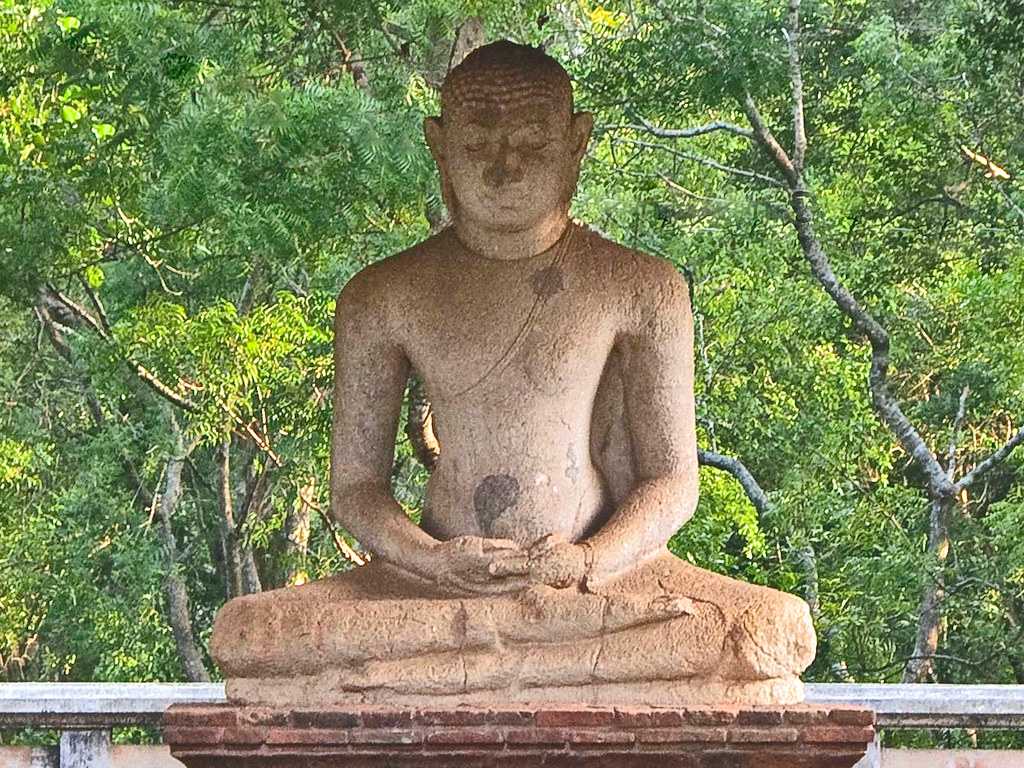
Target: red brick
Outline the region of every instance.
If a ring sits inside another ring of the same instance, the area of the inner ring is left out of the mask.
[[[601,729],[581,729],[570,734],[569,743],[577,746],[619,744],[633,744],[636,737],[633,732]]]
[[[201,704],[176,704],[169,708],[165,716],[165,722],[176,725],[199,726],[232,726],[237,724],[237,709],[230,705],[224,704],[220,705],[214,704],[205,705]]]
[[[421,731],[409,729],[386,729],[354,728],[347,731],[348,740],[350,744],[417,744],[422,743],[424,735]]]
[[[347,710],[336,710],[327,709],[323,710],[292,710],[290,721],[293,726],[301,728],[323,728],[327,729],[359,727],[361,722],[360,717],[356,714]]]
[[[238,709],[237,714],[238,725],[245,725],[287,726],[289,722],[290,711],[286,710],[259,707]]]
[[[566,727],[590,727],[612,725],[615,719],[615,712],[611,709],[593,709],[576,708],[572,709],[544,709],[536,711],[535,720],[537,727],[549,727],[553,728]]]
[[[728,725],[735,721],[738,714],[738,709],[687,709],[685,712],[686,723],[689,725]]]
[[[495,725],[535,725],[535,714],[532,710],[522,709],[491,709],[488,713],[488,722]]]
[[[426,725],[462,726],[485,725],[492,724],[491,714],[487,709],[465,709],[443,710],[426,710],[418,712],[412,718],[415,723]]]
[[[841,725],[862,725],[860,726],[873,725],[875,722],[875,713],[871,710],[861,708],[847,707],[837,707],[830,710],[830,720],[835,723]]]
[[[751,710],[743,710],[738,713],[735,722],[740,725],[756,725],[775,726],[783,724],[783,711],[779,709],[755,709]]]
[[[567,744],[570,740],[574,731],[568,728],[537,728],[511,728],[505,732],[505,740],[507,744],[543,744],[547,745],[562,744]]]
[[[171,725],[163,727],[163,739],[165,743],[184,744],[192,745],[197,744],[204,745],[221,743],[225,727],[203,727]]]
[[[499,746],[504,744],[504,734],[502,730],[494,727],[485,727],[463,728],[447,728],[440,730],[427,732],[425,741],[429,744],[462,745],[481,745],[485,744]]]
[[[648,729],[637,731],[638,742],[656,744],[685,743],[722,743],[726,741],[727,732],[725,728],[707,727],[683,727],[679,728],[670,728]]]
[[[268,729],[265,743],[269,745],[321,745],[325,746],[338,745],[345,745],[348,741],[348,731],[342,730],[331,730],[304,728],[295,728],[275,727]]]
[[[369,728],[410,728],[413,723],[415,713],[408,710],[395,710],[382,708],[361,710],[358,714],[364,727]]]
[[[829,709],[825,708],[809,707],[802,707],[798,708],[787,708],[784,713],[783,719],[786,724],[801,725],[821,723],[827,721],[830,713]]]
[[[260,745],[265,739],[268,729],[262,727],[240,726],[229,727],[224,728],[221,738],[222,743],[234,745]]]
[[[797,728],[783,727],[738,727],[728,729],[728,741],[734,743],[789,743],[798,741],[800,734]]]
[[[801,736],[803,741],[809,743],[862,743],[871,742],[874,738],[874,728],[870,726],[812,726],[802,729]]]
[[[680,710],[669,709],[633,708],[620,708],[615,710],[614,724],[621,727],[649,728],[666,727],[676,727],[683,726],[686,722],[684,712]]]

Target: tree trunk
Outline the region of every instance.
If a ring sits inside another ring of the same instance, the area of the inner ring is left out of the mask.
[[[923,590],[918,612],[918,628],[913,652],[905,668],[902,679],[902,683],[921,683],[935,678],[934,658],[939,642],[945,586],[944,568],[949,552],[948,520],[954,501],[950,496],[932,499],[929,530],[928,551],[934,562],[935,570]]]
[[[233,499],[230,478],[230,439],[223,442],[218,452],[218,497],[220,509],[220,525],[225,557],[226,595],[228,599],[244,594],[243,563],[235,525]]]
[[[178,557],[176,543],[171,524],[171,518],[182,496],[182,469],[185,458],[180,432],[177,436],[176,454],[168,457],[164,486],[158,504],[159,524],[158,528],[164,554],[166,573],[164,582],[168,600],[169,620],[177,649],[187,679],[192,682],[210,682],[210,677],[195,639],[190,615],[187,588],[178,568]]]

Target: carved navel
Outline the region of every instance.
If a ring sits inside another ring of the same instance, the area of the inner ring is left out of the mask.
[[[501,474],[487,476],[482,479],[475,489],[473,500],[475,512],[480,529],[486,534],[490,535],[495,521],[505,512],[517,504],[520,494],[520,486],[518,480],[510,475]]]

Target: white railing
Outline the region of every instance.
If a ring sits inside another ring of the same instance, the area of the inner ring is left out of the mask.
[[[0,729],[52,728],[60,731],[60,749],[0,747],[0,768],[181,768],[164,747],[124,747],[111,745],[110,728],[129,725],[159,726],[164,711],[173,703],[216,703],[225,701],[222,684],[25,683],[0,685]],[[810,684],[806,686],[807,702],[858,705],[875,709],[879,728],[1024,728],[1024,685],[898,685],[876,684]],[[872,768],[947,768],[1004,768],[1024,766],[1024,752],[999,751],[945,752],[922,750],[875,750],[862,765]]]

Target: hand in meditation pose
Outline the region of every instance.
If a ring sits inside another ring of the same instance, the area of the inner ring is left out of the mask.
[[[591,115],[574,112],[569,78],[560,65],[539,50],[502,41],[479,48],[448,74],[442,90],[440,117],[425,120],[426,140],[439,168],[452,225],[422,243],[364,269],[345,286],[337,302],[331,481],[332,513],[374,555],[371,564],[320,581],[231,600],[217,618],[211,649],[228,680],[228,697],[246,703],[575,701],[665,703],[789,703],[802,698],[799,674],[813,658],[815,641],[806,603],[796,597],[701,570],[669,554],[665,542],[693,514],[698,496],[691,315],[687,286],[669,263],[611,242],[569,218],[569,206],[592,127]],[[412,370],[423,378],[433,407],[433,427],[441,447],[419,527],[408,518],[389,492],[395,437],[405,386]]]

